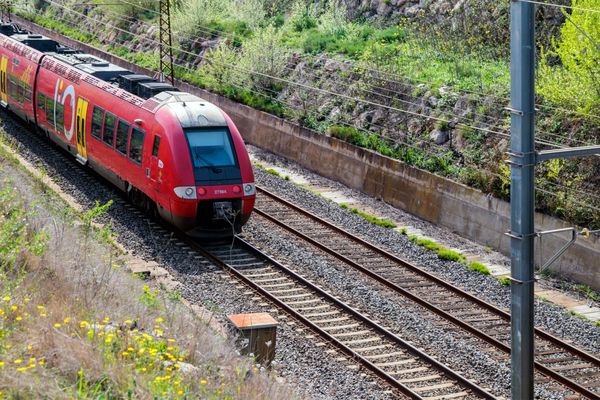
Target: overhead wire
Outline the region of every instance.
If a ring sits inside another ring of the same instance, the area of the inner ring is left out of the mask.
[[[547,6],[565,9],[577,10],[580,11],[596,13],[600,13],[600,9],[598,10],[579,7],[576,7],[558,4],[554,3],[538,1],[534,0],[519,0],[517,1],[522,2],[534,4]]]
[[[446,123],[451,123],[452,121],[448,119],[428,115],[374,102],[366,99],[362,99],[320,88],[315,87],[298,82],[283,78],[269,75],[264,73],[247,69],[231,64],[213,60],[212,62],[237,70],[250,74],[264,77],[320,93],[347,99],[353,101],[402,113],[424,118],[430,120]],[[511,137],[508,133],[487,128],[478,127],[460,122],[456,125],[504,137]],[[81,16],[99,23],[96,19],[69,8],[53,0],[42,0],[49,3],[54,4],[67,11]],[[544,146],[559,148],[564,148],[564,145],[546,141],[547,140],[539,139],[535,142]],[[205,56],[187,51],[175,46],[170,47],[182,53],[191,55],[206,60]],[[137,37],[144,38],[144,37],[128,30],[111,25],[110,26],[114,29]],[[147,40],[159,45],[158,40],[146,38]]]
[[[391,80],[371,75],[372,78],[385,80],[388,83],[393,83],[407,85],[406,79],[412,79],[386,71],[377,69],[378,70],[371,69],[362,65],[358,65],[354,60],[342,60],[345,62],[350,62],[354,67],[379,74],[396,76],[404,80],[403,81]],[[583,117],[594,118],[600,119],[600,116],[592,114],[583,113],[579,111],[566,109],[552,105],[544,104],[546,105],[536,104],[539,113],[542,107],[543,109],[547,107],[556,110],[575,115],[579,115]],[[469,90],[461,90],[461,92],[483,96],[494,97],[509,102],[509,98],[505,96],[500,96],[489,93],[485,93]],[[233,36],[233,33],[209,27],[199,27],[201,32],[213,34],[216,33],[223,34],[226,36]],[[152,12],[158,15],[161,14],[157,11],[153,10],[137,5],[126,0],[118,0],[120,1],[146,11]],[[431,82],[417,79],[417,82],[431,84]],[[310,55],[297,55],[307,60]],[[144,21],[138,20],[140,22],[147,25]],[[110,14],[117,16],[114,12]]]

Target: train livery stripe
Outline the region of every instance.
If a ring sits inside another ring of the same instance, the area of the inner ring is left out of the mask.
[[[1,99],[3,105],[6,105],[8,102],[6,76],[7,67],[8,61],[7,57],[3,55],[0,62],[0,101]]]
[[[89,102],[86,100],[80,97],[77,103],[76,130],[76,135],[78,155],[84,160],[87,160],[86,139],[86,123],[88,106]]]

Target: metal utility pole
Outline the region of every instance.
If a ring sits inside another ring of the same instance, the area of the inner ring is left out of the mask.
[[[168,80],[172,85],[174,82],[174,73],[173,60],[172,39],[170,9],[170,0],[159,0],[159,46],[160,68],[161,81]]]
[[[549,266],[574,243],[577,235],[575,228],[568,228],[542,232],[535,232],[534,219],[535,206],[534,189],[534,168],[537,163],[557,158],[565,158],[580,157],[600,154],[600,146],[589,146],[551,150],[535,151],[534,127],[535,123],[534,82],[535,60],[534,4],[517,0],[511,0],[511,107],[511,142],[509,163],[511,167],[511,231],[507,234],[511,239],[511,376],[511,394],[513,400],[532,400],[534,391],[534,237],[565,231],[572,231],[572,239],[553,255],[544,266]],[[589,231],[585,230],[580,233],[589,236]]]
[[[511,5],[511,174],[511,233],[511,296],[511,348],[512,382],[511,391],[513,399],[526,400],[533,399],[534,301],[534,169],[536,161],[534,142],[534,77],[535,59],[534,4],[512,0]]]

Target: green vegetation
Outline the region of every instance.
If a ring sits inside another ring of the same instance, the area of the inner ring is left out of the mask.
[[[484,265],[478,262],[470,262],[468,266],[469,270],[478,272],[484,275],[491,275],[491,273],[488,268]]]
[[[461,254],[457,252],[447,249],[440,249],[437,254],[440,259],[450,261],[456,262],[463,263],[466,261],[464,256]]]
[[[592,288],[588,285],[584,284],[576,284],[570,286],[570,289],[580,293],[586,297],[588,299],[596,302],[600,302],[600,292],[597,291]]]
[[[340,207],[347,209],[354,214],[355,214],[369,222],[382,227],[387,228],[394,228],[397,226],[391,221],[386,219],[382,219],[362,211],[356,208],[350,208],[346,203],[340,203]]]
[[[537,91],[549,100],[561,105],[573,107],[583,112],[596,113],[600,110],[600,59],[600,50],[594,39],[600,38],[600,14],[596,13],[573,9],[570,18],[572,22],[566,20],[560,32],[560,39],[553,41],[550,49],[543,49],[538,72]],[[600,10],[598,0],[573,0],[572,6],[576,8]],[[561,63],[556,63],[557,58]]]
[[[267,169],[264,171],[272,175],[279,176],[280,176],[280,173],[277,171],[271,168],[269,169]]]
[[[111,204],[98,205],[85,213],[76,213],[44,186],[40,179],[31,177],[2,146],[0,152],[0,399],[38,398],[116,399],[127,398],[185,399],[194,398],[294,398],[293,394],[254,367],[251,360],[238,358],[228,342],[218,336],[183,305],[179,294],[146,285],[122,270],[126,259],[111,246],[106,244],[96,220],[105,214]]]
[[[499,283],[505,286],[510,286],[511,282],[510,278],[506,276],[502,276],[498,278]]]

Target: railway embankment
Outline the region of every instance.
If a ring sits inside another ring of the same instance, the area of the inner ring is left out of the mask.
[[[109,205],[99,205],[84,212],[77,209],[77,203],[57,186],[41,166],[25,168],[3,139],[0,153],[0,398],[96,398],[100,396],[115,398],[222,398],[273,398],[294,397],[292,390],[274,380],[272,376],[258,371],[251,361],[238,357],[231,343],[188,308],[175,286],[157,286],[156,281],[144,281],[130,272],[130,268],[145,263],[116,244],[110,226],[97,224],[95,219],[102,218]]]

